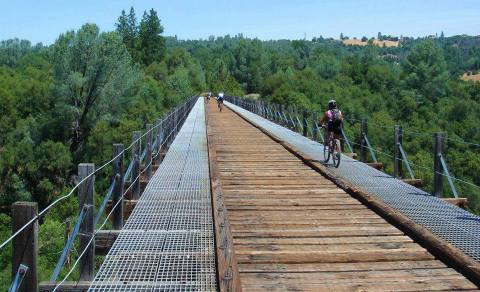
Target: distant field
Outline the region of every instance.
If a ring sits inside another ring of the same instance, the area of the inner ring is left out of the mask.
[[[480,82],[480,73],[477,74],[467,75],[467,73],[465,73],[459,78],[462,80],[467,81],[471,81]]]
[[[397,47],[399,46],[399,42],[397,41],[391,41],[387,40],[381,41],[377,39],[374,39],[372,44],[382,47],[385,45],[385,47]],[[344,41],[343,39],[343,44],[348,45],[352,45],[365,46],[369,43],[367,42],[369,41],[363,42],[359,39],[345,39]]]
[[[245,95],[246,98],[254,99],[258,99],[260,98],[260,94],[254,93],[249,94]]]

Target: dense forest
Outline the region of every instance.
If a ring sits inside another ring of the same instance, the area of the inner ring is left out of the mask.
[[[392,172],[393,125],[400,124],[405,128],[404,146],[416,176],[424,180],[426,190],[431,191],[433,160],[433,132],[447,132],[446,159],[452,175],[465,181],[454,181],[462,197],[469,197],[471,211],[480,212],[480,189],[467,183],[480,184],[480,83],[460,81],[459,76],[465,72],[478,72],[480,68],[480,37],[462,36],[448,37],[400,38],[400,47],[385,48],[369,45],[364,47],[343,45],[341,41],[319,36],[309,40],[278,40],[264,41],[237,36],[211,37],[207,40],[180,40],[175,37],[164,37],[162,24],[155,10],[146,11],[138,18],[133,8],[128,12],[121,12],[113,32],[101,32],[95,24],[86,24],[77,30],[62,33],[53,45],[32,44],[26,40],[11,39],[0,42],[0,237],[2,241],[10,234],[10,204],[16,201],[37,201],[41,209],[66,192],[75,184],[76,165],[81,162],[100,164],[112,156],[112,143],[129,143],[133,130],[138,130],[184,99],[204,91],[225,91],[227,95],[242,95],[256,93],[259,98],[287,106],[321,112],[329,99],[336,99],[346,117],[345,129],[352,142],[359,141],[358,119],[368,118],[370,141],[380,161],[387,163],[386,172]],[[66,226],[78,213],[78,203],[72,198],[42,218],[40,232],[40,276],[42,280],[48,279],[63,247]],[[0,289],[5,290],[10,282],[10,247],[0,251]],[[101,192],[107,184],[107,177],[99,177],[97,192]]]

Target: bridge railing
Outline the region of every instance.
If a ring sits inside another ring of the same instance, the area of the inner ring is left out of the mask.
[[[39,213],[37,203],[27,202],[17,202],[12,205],[12,235],[0,244],[0,250],[12,243],[12,283],[9,291],[37,291],[39,287],[37,266],[38,256],[38,238],[39,220],[60,203],[65,202],[77,191],[80,210],[73,228],[68,237],[52,274],[49,282],[41,285],[41,291],[56,291],[71,275],[79,264],[79,281],[92,281],[95,274],[95,239],[111,219],[114,230],[120,230],[123,226],[125,201],[127,196],[133,201],[138,200],[147,181],[151,178],[154,167],[158,167],[172,142],[196,101],[198,97],[191,97],[185,102],[166,113],[163,117],[156,119],[155,124],[147,124],[144,132],[138,131],[133,132],[131,144],[126,147],[122,144],[113,144],[113,158],[95,169],[94,163],[82,163],[78,165],[78,183],[66,194],[58,198]],[[109,165],[112,169],[110,184],[100,205],[95,208],[95,175],[110,168]],[[64,271],[64,265],[74,245],[77,238],[79,249],[77,259],[68,271]],[[124,167],[125,157],[129,150],[131,154],[128,165]],[[57,281],[62,271],[64,276],[61,281]]]
[[[346,118],[346,124],[350,126],[359,125],[358,130],[350,128],[348,132],[342,128],[342,146],[347,148],[351,152],[350,156],[356,157],[355,149],[359,151],[359,160],[366,163],[371,161],[370,165],[379,169],[385,169],[384,164],[378,162],[378,157],[382,156],[392,160],[393,176],[418,187],[422,187],[422,181],[416,177],[413,168],[418,168],[422,173],[429,172],[433,180],[431,190],[431,194],[441,198],[445,195],[444,191],[445,179],[453,197],[458,199],[459,195],[456,185],[457,183],[480,192],[480,186],[468,181],[455,177],[450,173],[445,156],[445,141],[457,142],[462,144],[480,148],[479,144],[447,138],[445,133],[421,133],[405,130],[399,125],[373,125],[383,129],[383,134],[392,135],[392,149],[386,149],[373,146],[369,138],[367,119],[352,119]],[[310,139],[324,144],[324,138],[318,122],[323,113],[312,111],[300,111],[292,106],[287,107],[277,104],[256,99],[229,96],[225,99],[234,104],[259,115],[271,121],[295,131]],[[404,136],[410,134],[428,136],[433,145],[432,149],[433,167],[427,167],[412,161],[408,158],[403,141]],[[347,133],[355,133],[356,130],[358,134],[352,140]],[[403,167],[407,169],[408,177],[403,173]]]

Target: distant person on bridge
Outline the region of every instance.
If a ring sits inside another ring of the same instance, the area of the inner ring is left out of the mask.
[[[322,126],[326,124],[327,129],[329,132],[333,132],[334,135],[336,139],[340,139],[341,133],[341,129],[343,121],[343,117],[342,112],[338,109],[337,104],[335,100],[330,100],[328,103],[328,109],[324,114],[324,115],[320,121],[320,123]]]
[[[223,107],[224,97],[224,93],[222,92],[221,91],[218,95],[217,100],[219,111],[221,112]]]
[[[330,100],[328,103],[328,109],[320,121],[320,125],[326,129],[325,144],[329,147],[331,152],[336,156],[335,158],[339,161],[341,150],[340,143],[340,139],[342,131],[343,116],[341,111],[337,108],[337,102],[334,100]],[[338,167],[338,165],[335,166]]]
[[[210,101],[212,94],[211,92],[208,92],[206,96],[206,102],[208,103]]]

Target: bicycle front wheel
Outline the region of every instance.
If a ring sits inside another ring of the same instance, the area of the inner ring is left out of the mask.
[[[328,144],[329,143],[327,143],[323,145],[324,155],[324,159],[325,163],[329,163],[328,162],[330,158],[330,150]]]

